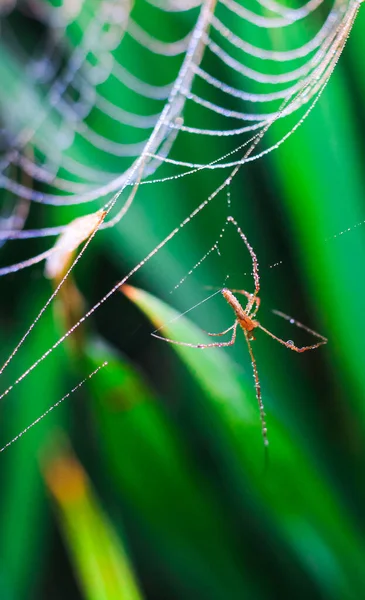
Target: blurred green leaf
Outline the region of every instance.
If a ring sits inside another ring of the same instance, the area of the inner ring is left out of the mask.
[[[0,597],[17,600],[28,599],[34,590],[38,590],[43,563],[46,559],[49,542],[49,514],[38,465],[38,453],[55,428],[65,421],[65,407],[50,415],[0,455],[2,470],[2,491],[0,499]],[[30,377],[26,385],[21,384],[2,400],[2,416],[1,447],[7,443],[62,396],[66,383],[64,354],[58,354],[57,359],[41,365],[35,377]],[[32,362],[41,340],[46,344],[52,343],[55,329],[51,311],[43,316],[39,324],[38,335],[31,338],[31,344],[21,352],[20,369]],[[3,384],[7,381],[13,381],[20,373],[14,369],[15,363],[12,363],[1,378]],[[2,345],[2,350],[8,349],[7,355],[2,355],[3,361],[18,340],[17,335]],[[31,288],[27,289],[31,298]]]
[[[97,425],[100,435],[100,443],[106,459],[106,468],[110,470],[122,494],[145,527],[152,541],[152,553],[157,553],[164,560],[168,575],[173,577],[177,586],[184,590],[184,597],[193,589],[200,598],[215,599],[253,597],[260,597],[259,586],[254,584],[242,565],[238,567],[236,560],[238,550],[223,508],[218,503],[208,481],[195,465],[176,428],[164,413],[160,401],[136,371],[123,359],[115,354],[104,343],[87,342],[85,349],[86,370],[93,368],[102,361],[107,360],[109,366],[90,382],[90,389],[94,402]],[[186,575],[181,579],[181,572]]]
[[[44,469],[46,482],[57,504],[61,529],[70,553],[76,574],[84,593],[84,597],[89,600],[141,600],[142,596],[140,592],[126,552],[111,523],[101,509],[85,473],[79,462],[69,452],[59,451],[51,459],[47,458]]]
[[[351,514],[346,512],[325,474],[318,469],[315,458],[307,455],[282,423],[272,413],[268,414],[270,464],[267,473],[262,472],[263,463],[257,450],[258,433],[260,429],[258,410],[256,418],[258,426],[254,426],[254,409],[249,388],[253,383],[243,380],[226,352],[219,348],[201,350],[173,344],[172,349],[176,351],[204,392],[202,399],[206,411],[211,411],[216,419],[216,426],[224,438],[226,448],[231,449],[228,456],[221,455],[239,472],[241,489],[246,495],[249,491],[255,496],[254,504],[276,522],[282,535],[301,559],[323,590],[337,598],[352,598],[364,590],[365,580],[360,574],[365,550],[363,540],[351,518]],[[177,340],[203,344],[208,340],[203,332],[179,313],[148,293],[126,285],[125,292],[151,320],[163,335]],[[307,548],[312,548],[308,555]]]

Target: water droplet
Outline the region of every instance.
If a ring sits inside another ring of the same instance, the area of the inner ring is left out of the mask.
[[[294,341],[292,340],[288,340],[287,343],[289,346],[294,346]]]
[[[290,319],[290,324],[294,324],[295,322],[293,318]]]

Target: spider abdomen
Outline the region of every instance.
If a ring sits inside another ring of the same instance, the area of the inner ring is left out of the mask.
[[[249,332],[253,331],[257,326],[257,323],[249,317],[245,315],[244,314],[244,318],[238,318],[239,324],[243,330],[245,330]]]

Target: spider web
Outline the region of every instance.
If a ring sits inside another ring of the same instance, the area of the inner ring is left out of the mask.
[[[192,26],[186,35],[172,43],[159,40],[137,23],[129,3],[103,2],[96,5],[95,14],[91,14],[89,2],[58,7],[46,6],[37,15],[47,26],[45,40],[36,44],[32,55],[23,48],[9,19],[5,19],[2,27],[5,43],[2,49],[2,80],[13,87],[3,86],[0,99],[3,118],[7,125],[9,149],[2,155],[0,183],[14,198],[40,204],[67,206],[101,201],[139,180],[147,184],[162,162],[180,169],[169,177],[186,176],[197,169],[227,169],[256,159],[276,148],[293,130],[292,125],[278,143],[242,159],[238,154],[243,145],[276,120],[285,119],[310,104],[320,94],[338,59],[357,13],[359,3],[336,0],[316,32],[304,43],[290,50],[274,50],[252,44],[249,39],[267,41],[267,32],[285,32],[304,19],[318,25],[317,9],[324,6],[322,0],[311,1],[300,9],[289,10],[274,2],[260,2],[258,8],[268,16],[261,16],[232,0],[203,2],[194,26],[197,2],[151,2],[158,20],[175,11],[194,13],[189,19]],[[171,158],[170,153],[176,136],[189,136],[193,143],[196,136],[232,137],[235,141],[228,156],[218,156],[192,163],[181,157]],[[152,54],[166,72],[173,71],[175,78],[163,86],[149,83],[129,71],[122,59],[131,46],[143,56]],[[37,231],[9,227],[1,232],[2,239],[58,235],[65,228],[61,226]],[[222,116],[222,129],[200,128],[199,121],[209,121],[209,113]],[[64,52],[65,41],[74,38],[73,28],[82,27],[81,38]],[[32,186],[11,175],[15,167],[32,178]],[[103,119],[109,120],[111,134],[117,133],[113,139],[99,133]],[[87,152],[79,152],[91,147],[99,161],[91,165],[86,162]],[[124,106],[125,98],[141,108],[145,114],[136,113]],[[239,84],[235,87],[213,74],[222,72]],[[194,111],[195,119],[190,123],[189,114],[190,105],[201,107],[201,112]],[[171,58],[181,64],[180,69],[168,67]],[[121,216],[115,215],[104,227],[114,225]],[[107,164],[115,166],[116,173],[100,167]],[[222,104],[212,102],[218,89]],[[26,78],[20,74],[20,61],[25,67]],[[118,93],[110,92],[111,83],[118,86]]]
[[[76,261],[80,258],[97,231],[117,225],[138,198],[138,186],[179,179],[205,170],[223,172],[223,182],[208,194],[187,218],[166,237],[82,318],[87,318],[221,192],[227,188],[242,165],[258,159],[279,147],[301,124],[319,99],[339,59],[359,9],[359,1],[336,0],[329,6],[322,0],[311,0],[299,8],[288,8],[272,0],[259,0],[252,8],[235,0],[205,1],[151,0],[134,4],[127,1],[80,2],[30,3],[17,8],[11,1],[3,7],[0,73],[3,85],[0,91],[1,129],[0,185],[4,191],[0,225],[1,244],[11,240],[63,236],[69,240],[64,248],[68,252],[87,240]],[[32,229],[27,227],[28,213],[33,215],[47,205],[61,209],[72,206],[78,210],[66,223]],[[41,261],[60,251],[60,243],[40,254],[1,268],[0,274],[5,275]],[[57,293],[73,266],[72,264],[50,298],[1,369],[2,373]],[[1,395],[0,400],[78,327],[79,321]],[[86,215],[93,219],[103,209],[102,218],[97,226],[87,229],[83,236],[75,228],[75,216]],[[22,40],[19,34],[24,20],[34,19],[42,34],[35,39]],[[204,139],[204,153],[195,161],[187,160],[186,147]],[[130,54],[138,58],[133,65],[151,60],[151,71],[132,72]],[[219,137],[225,150],[219,155],[210,155],[209,141]],[[181,36],[174,40],[168,39],[169,23],[177,23]],[[157,38],[155,23],[166,21],[166,39]],[[277,136],[275,143],[267,146],[265,134],[270,127]],[[303,40],[303,21],[308,35]],[[169,80],[162,80],[162,74],[170,74]],[[209,122],[218,123],[219,128],[209,126]]]

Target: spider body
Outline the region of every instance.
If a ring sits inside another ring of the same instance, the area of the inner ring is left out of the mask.
[[[234,311],[238,322],[243,331],[245,331],[252,335],[248,336],[253,340],[252,334],[253,330],[258,326],[258,323],[249,316],[247,308],[244,310],[241,304],[231,290],[225,288],[221,291],[223,296]]]

